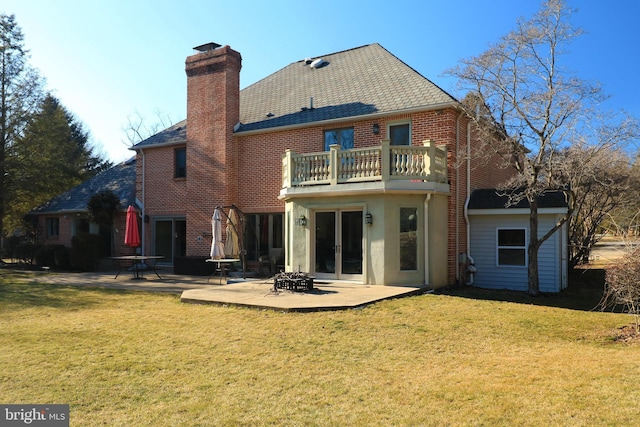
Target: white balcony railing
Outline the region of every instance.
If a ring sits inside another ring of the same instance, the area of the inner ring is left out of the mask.
[[[447,153],[446,146],[433,144],[430,140],[423,141],[423,146],[391,146],[389,140],[382,140],[381,146],[355,149],[344,150],[338,145],[332,145],[329,152],[298,154],[288,149],[283,157],[283,188],[312,185],[352,183],[357,182],[402,180],[422,182],[447,183]]]

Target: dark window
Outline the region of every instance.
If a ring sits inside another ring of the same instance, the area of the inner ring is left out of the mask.
[[[354,148],[354,132],[353,128],[345,128],[343,129],[338,129],[328,130],[324,132],[324,146],[325,151],[329,151],[331,145],[337,144],[341,146],[341,149],[350,149]]]
[[[497,229],[497,254],[498,266],[526,266],[526,229]]]
[[[177,148],[174,152],[175,160],[175,178],[186,178],[186,147]]]
[[[47,238],[58,238],[59,236],[59,218],[47,218],[46,221],[46,234]]]
[[[89,233],[90,231],[90,223],[88,218],[79,218],[77,222],[77,232],[80,233]]]
[[[417,239],[417,208],[400,208],[400,270],[417,270],[417,258],[418,254]]]
[[[248,214],[246,218],[244,237],[244,246],[248,253],[248,259],[254,260],[263,255],[268,255],[272,249],[281,249],[284,245],[284,214]]]
[[[410,123],[403,123],[405,124],[391,125],[390,124],[389,129],[390,145],[410,145]]]

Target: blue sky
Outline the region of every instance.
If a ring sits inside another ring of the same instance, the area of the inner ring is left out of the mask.
[[[30,63],[47,79],[47,87],[85,126],[94,142],[112,162],[122,161],[134,154],[127,148],[124,131],[129,117],[141,114],[149,125],[158,121],[158,111],[174,123],[186,118],[186,78],[183,63],[194,47],[211,41],[229,45],[242,54],[241,88],[245,87],[296,61],[376,42],[451,94],[459,97],[453,80],[444,77],[442,73],[462,59],[477,55],[513,28],[518,17],[530,17],[539,7],[538,0],[460,0],[449,2],[438,0],[341,0],[304,1],[210,0],[57,0],[4,0],[0,5],[0,13],[14,14],[23,32],[26,46],[30,51]],[[637,75],[640,64],[640,31],[636,20],[640,17],[640,3],[636,0],[569,0],[569,4],[578,10],[573,22],[587,32],[569,48],[564,64],[584,79],[599,81],[610,96],[607,108],[623,109],[640,118],[640,92]]]

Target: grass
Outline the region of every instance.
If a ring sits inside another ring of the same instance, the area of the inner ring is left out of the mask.
[[[615,341],[615,331],[631,322],[627,315],[561,307],[570,299],[564,295],[528,301],[521,294],[497,293],[468,289],[387,301],[357,310],[311,313],[285,313],[230,307],[181,304],[177,296],[104,289],[81,288],[25,283],[6,273],[0,280],[0,403],[69,403],[71,408],[71,426],[107,425],[112,426],[312,425],[327,426],[362,425],[567,425],[578,426],[635,424],[640,416],[640,345]],[[595,295],[583,290],[578,292],[584,302]]]

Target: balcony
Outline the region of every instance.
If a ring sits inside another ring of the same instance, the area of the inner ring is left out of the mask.
[[[380,146],[354,149],[342,150],[339,145],[331,145],[329,152],[298,154],[288,149],[283,157],[283,179],[280,197],[285,198],[297,195],[310,195],[314,193],[339,192],[375,192],[386,191],[421,192],[436,191],[448,193],[447,164],[447,153],[446,146],[433,144],[430,140],[423,141],[423,146],[391,146],[389,140],[382,140]]]

